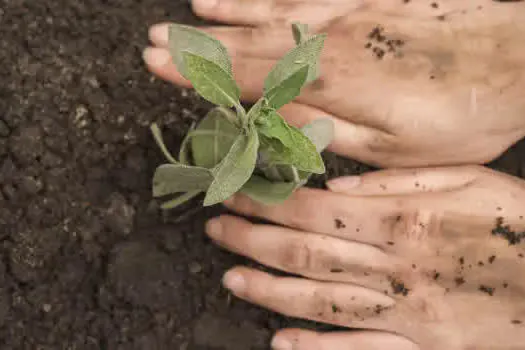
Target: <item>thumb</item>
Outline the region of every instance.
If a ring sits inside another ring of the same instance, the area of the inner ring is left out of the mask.
[[[334,139],[327,149],[328,150],[347,157],[369,164],[375,165],[386,162],[387,154],[389,147],[388,135],[379,130],[366,126],[353,123],[347,120],[343,120],[335,116],[320,109],[311,106],[298,103],[291,103],[282,107],[279,112],[286,120],[287,122],[296,127],[301,127],[318,119],[329,118],[334,124]]]

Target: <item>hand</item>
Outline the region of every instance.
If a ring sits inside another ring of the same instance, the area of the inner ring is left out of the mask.
[[[484,0],[461,1],[443,0],[433,5],[429,2],[331,0],[327,1],[253,0],[220,0],[208,7],[213,1],[193,0],[194,10],[204,18],[241,25],[237,27],[210,27],[206,30],[224,43],[233,57],[234,71],[246,101],[253,101],[261,95],[264,78],[274,64],[293,44],[289,22],[296,21],[312,24],[314,29],[328,34],[322,60],[322,74],[320,79],[304,90],[296,102],[284,107],[281,111],[290,123],[300,126],[314,119],[329,116],[336,122],[336,137],[330,149],[338,153],[373,165],[396,167],[481,163],[492,160],[525,135],[525,47],[519,44],[525,35],[525,6],[521,3],[507,3]],[[145,58],[151,71],[161,77],[182,86],[191,86],[177,73],[167,50],[167,24],[162,24],[151,27],[150,37],[156,48],[146,48]],[[385,28],[382,32],[374,31],[378,24]]]
[[[245,197],[237,197],[226,203],[229,208],[244,215],[260,217],[289,228],[270,225],[256,225],[238,217],[224,216],[210,220],[206,232],[222,247],[267,265],[302,277],[277,277],[253,269],[238,267],[227,272],[223,283],[238,297],[286,315],[359,329],[350,333],[321,334],[300,330],[282,330],[274,339],[274,349],[315,350],[374,349],[407,350],[521,349],[525,343],[525,181],[479,167],[452,167],[439,169],[413,170],[387,170],[356,177],[340,178],[328,183],[329,191],[302,188],[284,205],[272,207],[261,206]]]

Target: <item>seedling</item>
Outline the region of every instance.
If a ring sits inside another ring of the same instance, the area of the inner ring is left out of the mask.
[[[247,112],[240,102],[240,90],[233,77],[231,62],[226,49],[219,41],[207,34],[191,27],[172,24],[169,30],[169,48],[175,64],[182,75],[191,82],[198,94],[216,105],[196,127],[191,129],[182,142],[177,160],[167,149],[158,126],[153,124],[151,129],[155,139],[169,163],[161,165],[156,169],[153,180],[153,197],[159,197],[181,193],[178,197],[163,203],[162,208],[169,209],[179,205],[205,191],[204,206],[217,204],[239,192],[265,204],[276,204],[285,200],[298,188],[304,185],[312,174],[324,174],[325,168],[320,152],[326,148],[333,138],[333,125],[331,119],[319,119],[300,129],[287,124],[277,111],[281,107],[298,96],[305,85],[318,78],[319,58],[325,39],[325,34],[309,36],[306,25],[296,23],[291,26],[296,45],[273,68],[265,80],[263,96]]]

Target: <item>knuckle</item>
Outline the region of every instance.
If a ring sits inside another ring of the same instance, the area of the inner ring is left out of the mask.
[[[282,263],[283,267],[291,271],[300,271],[309,270],[313,265],[314,253],[313,255],[312,250],[308,243],[302,240],[294,239],[289,242],[284,246],[283,251],[281,265]]]
[[[410,242],[426,242],[430,239],[436,236],[439,228],[439,223],[440,221],[438,216],[434,211],[421,209],[414,210],[408,210],[389,218],[392,224],[392,228],[391,231],[396,238],[400,238]]]
[[[257,28],[251,27],[243,27],[239,32],[239,38],[237,39],[241,39],[237,42],[241,43],[240,47],[238,48],[241,50],[246,47],[246,45],[250,46],[253,45],[254,40],[258,38],[258,34],[260,34],[260,32]]]

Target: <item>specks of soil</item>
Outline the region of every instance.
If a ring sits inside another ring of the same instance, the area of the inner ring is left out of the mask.
[[[388,241],[387,244],[391,246],[394,246],[396,244],[392,241]]]
[[[334,268],[330,269],[330,272],[333,273],[340,273],[344,272],[344,270],[340,268]]]
[[[380,315],[383,311],[387,309],[387,308],[383,306],[378,304],[379,305],[376,305],[374,309],[374,313],[377,315]]]
[[[461,285],[465,284],[466,281],[465,281],[464,277],[463,277],[459,276],[461,277],[456,277],[454,280],[455,283],[457,287],[461,286]]]
[[[342,309],[335,304],[332,304],[332,311],[333,313],[337,313],[342,312]]]
[[[521,325],[523,322],[520,320],[512,320],[511,323],[515,325]]]
[[[335,219],[335,221],[334,221],[336,229],[342,229],[346,228],[346,226],[344,222],[340,219]]]
[[[516,245],[520,243],[525,239],[525,231],[521,232],[514,231],[509,225],[505,225],[503,216],[496,219],[496,227],[492,231],[492,235],[499,236],[508,241],[509,245]]]
[[[391,282],[391,286],[394,294],[399,295],[407,296],[409,294],[410,290],[410,289],[407,288],[403,282],[395,278],[392,278],[390,282]]]
[[[460,257],[459,260],[458,260],[461,265],[464,265],[465,264],[465,260],[464,257]]]
[[[433,277],[433,280],[437,281],[440,277],[441,276],[440,272],[435,271],[433,274],[432,279]]]
[[[484,285],[480,285],[479,288],[480,291],[485,293],[489,295],[489,296],[493,296],[495,291],[495,288]]]
[[[508,283],[504,282],[506,283],[502,283],[504,284],[502,285],[504,289],[508,288]]]
[[[496,258],[497,257],[493,255],[488,258],[488,262],[491,264],[493,264]]]
[[[402,40],[394,38],[386,34],[384,28],[381,26],[377,26],[372,29],[372,31],[368,34],[367,38],[369,41],[365,45],[365,49],[370,49],[375,57],[379,60],[383,59],[387,54],[393,54],[396,58],[402,57],[402,53],[401,49],[404,45],[406,43]]]
[[[437,9],[439,8],[439,4],[435,2],[432,2],[431,5],[432,8]]]

